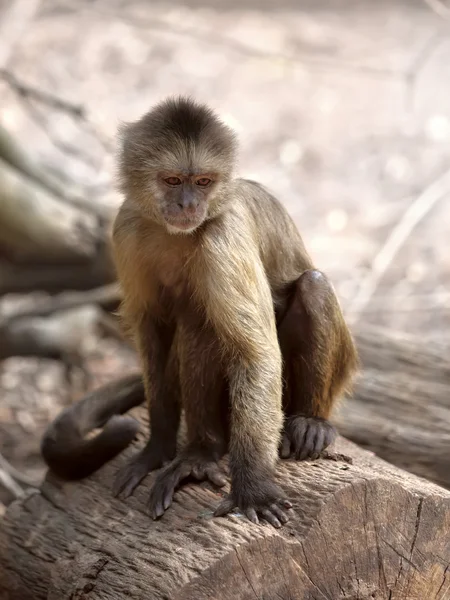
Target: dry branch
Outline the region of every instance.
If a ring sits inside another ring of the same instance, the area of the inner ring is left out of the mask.
[[[13,356],[38,356],[52,358],[69,358],[78,356],[83,353],[84,344],[94,338],[101,318],[101,309],[93,304],[58,312],[46,317],[36,316],[28,316],[21,318],[16,318],[0,326],[0,360]]]
[[[63,173],[54,169],[51,172],[37,163],[14,137],[0,125],[0,157],[10,165],[59,198],[85,211],[87,211],[106,219],[111,218],[111,210],[107,207],[100,205],[90,198],[86,198],[86,192],[69,180],[67,176]]]
[[[0,316],[0,325],[7,324],[13,320],[22,319],[28,317],[45,317],[59,311],[63,311],[79,307],[85,305],[97,305],[104,308],[116,308],[120,301],[121,297],[120,289],[118,283],[111,283],[104,286],[84,291],[80,291],[64,292],[55,296],[50,296],[38,299],[32,308],[20,309],[16,309],[7,313],[2,319]]]

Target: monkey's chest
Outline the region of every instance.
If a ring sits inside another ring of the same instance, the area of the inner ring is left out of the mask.
[[[183,315],[198,311],[193,296],[193,292],[187,276],[186,271],[172,269],[161,273],[159,289],[159,303],[161,311],[171,320],[177,321],[183,317]]]

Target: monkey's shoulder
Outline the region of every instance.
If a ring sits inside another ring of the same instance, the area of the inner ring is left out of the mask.
[[[238,181],[238,195],[242,198],[246,209],[250,215],[250,219],[254,224],[261,259],[270,280],[289,281],[299,276],[305,269],[312,268],[313,264],[304,245],[301,235],[295,223],[282,203],[261,184],[253,181],[243,179]]]

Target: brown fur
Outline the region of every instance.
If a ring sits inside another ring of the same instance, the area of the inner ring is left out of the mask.
[[[148,471],[174,457],[179,415],[178,393],[187,418],[188,444],[158,476],[149,499],[152,516],[160,516],[171,502],[175,486],[188,475],[222,484],[216,461],[228,449],[230,453],[231,495],[215,512],[222,515],[238,505],[253,522],[262,516],[277,527],[288,519],[278,503],[289,506],[272,479],[280,445],[282,456],[316,457],[332,439],[335,432],[327,420],[334,401],[348,384],[357,363],[356,353],[333,289],[324,275],[315,271],[295,225],[281,204],[257,183],[232,177],[236,151],[233,134],[205,107],[184,99],[167,101],[122,131],[122,148],[120,156],[120,181],[125,200],[116,220],[113,237],[115,261],[124,296],[122,314],[136,342],[141,358],[147,399],[149,403],[152,434],[147,446],[118,476],[114,491],[129,494]],[[201,176],[213,179],[207,189],[200,189],[196,183]],[[181,182],[175,187],[167,184],[175,177]],[[283,408],[287,418],[283,434]]]

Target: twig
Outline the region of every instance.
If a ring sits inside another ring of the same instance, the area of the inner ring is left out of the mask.
[[[39,488],[39,482],[38,482],[24,474],[19,471],[12,465],[0,454],[0,467],[3,471],[8,473],[9,475],[17,481],[27,486],[35,488]]]
[[[397,223],[373,261],[371,271],[361,284],[360,288],[348,310],[349,323],[356,324],[365,308],[368,304],[376,290],[379,283],[389,267],[397,253],[418,223],[429,213],[438,201],[450,194],[450,171],[447,171],[420,194],[416,200],[410,205],[398,223]]]
[[[60,172],[54,174],[50,172],[38,163],[29,153],[16,137],[10,134],[5,128],[0,125],[0,158],[7,162],[11,166],[18,170],[46,189],[58,198],[83,210],[93,213],[104,220],[109,217],[111,212],[107,207],[103,207],[94,201],[85,197],[85,192],[80,189],[71,181],[66,176],[64,181],[63,178],[64,174]]]
[[[0,467],[0,484],[16,499],[20,498],[24,496],[24,492],[22,488],[16,483],[9,473],[4,470]]]
[[[42,127],[44,126],[40,115],[37,115],[36,110],[31,101],[35,101],[45,106],[68,113],[70,115],[83,124],[87,132],[96,139],[103,149],[109,152],[113,152],[114,148],[114,143],[98,130],[88,117],[84,106],[72,103],[55,95],[50,92],[41,90],[22,81],[14,74],[5,68],[0,68],[0,78],[4,79],[19,96],[21,98],[28,103],[28,107],[33,107],[33,115],[36,122]],[[61,142],[57,141],[48,133],[47,128],[45,128],[46,132],[49,136],[52,142],[61,149]],[[69,152],[73,153],[78,151],[71,147]],[[67,144],[64,149],[67,150]]]
[[[15,90],[18,95],[26,98],[30,98],[58,110],[66,112],[78,118],[86,118],[85,109],[82,105],[77,105],[58,97],[51,93],[34,87],[21,81],[10,71],[4,68],[0,68],[0,77],[10,85]]]

